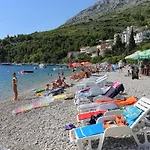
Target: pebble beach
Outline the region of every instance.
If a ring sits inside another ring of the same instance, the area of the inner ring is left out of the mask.
[[[22,95],[17,102],[10,101],[4,102],[0,104],[0,148],[4,147],[11,150],[78,150],[77,146],[69,141],[69,131],[66,131],[64,127],[66,124],[73,123],[77,128],[79,125],[77,122],[76,116],[78,112],[77,111],[76,107],[73,102],[73,99],[66,100],[62,99],[58,99],[53,102],[47,107],[40,108],[36,109],[16,115],[13,114],[12,111],[19,106],[30,103],[39,98],[33,95],[33,91],[31,91]],[[143,76],[138,80],[132,80],[131,77],[127,77],[127,69],[125,68],[122,73],[116,72],[112,72],[100,73],[103,74],[109,74],[108,82],[120,81],[124,85],[125,89],[123,96],[127,97],[128,96],[134,96],[138,98],[144,97],[150,98],[150,93],[149,89],[150,85],[150,81],[149,77]],[[118,150],[134,150],[138,148],[132,138],[107,138],[104,143],[103,150],[111,150],[109,149]],[[75,87],[70,87],[72,88],[67,89],[67,93],[75,93]],[[67,80],[71,84],[73,81]]]

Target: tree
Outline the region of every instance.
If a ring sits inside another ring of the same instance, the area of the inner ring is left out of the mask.
[[[133,50],[136,46],[134,38],[134,33],[132,28],[131,33],[131,35],[130,35],[128,48],[129,52]]]
[[[125,44],[122,43],[121,39],[122,38],[118,35],[116,39],[116,43],[112,48],[112,52],[114,56],[116,55],[117,56],[122,55],[125,50]]]

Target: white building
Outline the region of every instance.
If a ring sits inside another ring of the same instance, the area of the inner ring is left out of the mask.
[[[95,52],[96,50],[97,52],[97,50],[96,46],[92,47],[87,46],[89,47],[84,47],[80,48],[80,53],[84,53],[91,54]]]
[[[129,27],[127,27],[125,31],[124,30],[121,37],[122,43],[130,44],[129,43],[130,36],[131,34],[132,29],[134,33],[136,29],[136,27],[132,26]]]
[[[147,40],[150,39],[150,31],[146,31],[137,33],[136,34],[134,37],[135,43],[138,44],[142,42],[147,39]],[[149,35],[149,36],[148,37],[148,35]]]

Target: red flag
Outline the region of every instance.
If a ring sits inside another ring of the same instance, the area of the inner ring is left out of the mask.
[[[69,68],[73,68],[72,61],[73,60],[69,59]]]

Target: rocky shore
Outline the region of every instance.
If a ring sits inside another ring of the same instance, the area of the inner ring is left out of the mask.
[[[7,148],[11,150],[78,150],[77,145],[70,143],[69,138],[68,131],[65,130],[64,125],[71,123],[78,127],[79,125],[76,119],[77,112],[76,107],[73,102],[73,100],[68,100],[60,99],[53,102],[47,107],[40,108],[36,109],[33,109],[30,111],[16,115],[12,114],[12,111],[19,106],[30,103],[36,100],[38,98],[32,94],[34,93],[32,91],[25,94],[21,97],[19,101],[15,102],[10,101],[4,102],[0,104],[0,146]],[[122,73],[115,72],[105,73],[109,75],[108,80],[110,82],[119,81],[123,83],[125,90],[124,96],[130,96],[132,95],[138,98],[140,98],[144,96],[150,98],[150,93],[149,89],[150,85],[150,81],[149,77],[142,76],[140,80],[132,80],[131,77],[126,77],[127,71],[125,68]],[[109,149],[118,150],[134,150],[138,148],[132,138],[124,138],[120,139],[108,138],[105,142],[103,146],[103,150],[111,150]],[[72,87],[67,90],[68,93],[71,93],[75,92],[75,87]]]

